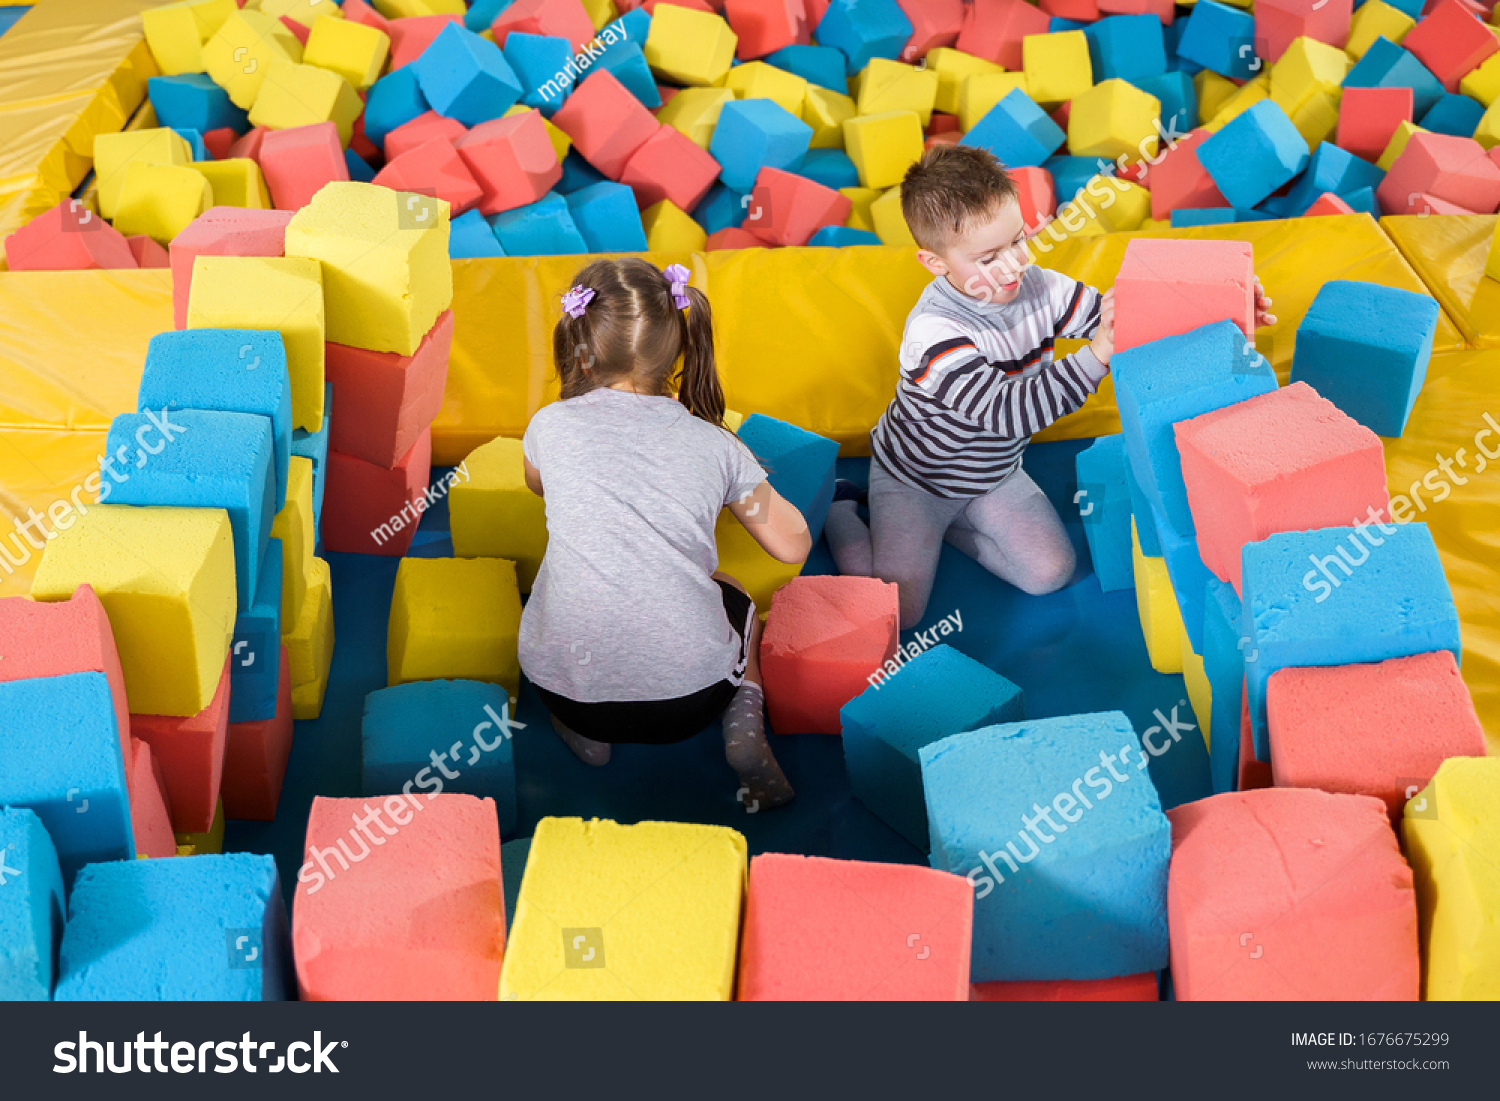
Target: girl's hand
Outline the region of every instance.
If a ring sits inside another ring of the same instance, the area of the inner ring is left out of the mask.
[[[1113,341],[1114,315],[1114,293],[1112,288],[1105,292],[1101,299],[1099,325],[1089,347],[1104,366],[1109,366],[1114,346]]]
[[[1271,299],[1265,295],[1264,288],[1257,277],[1254,288],[1255,300],[1255,327],[1258,328],[1274,325],[1278,322],[1276,316],[1268,311],[1273,304]]]

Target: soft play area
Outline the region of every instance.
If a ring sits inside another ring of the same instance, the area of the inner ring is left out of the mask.
[[[0,976],[1,1000],[1479,1000],[1500,998],[1500,479],[1500,34],[1486,0],[606,0],[43,0],[0,12]],[[605,253],[681,265],[711,303],[726,419],[813,535],[805,564],[775,561],[726,508],[716,529],[719,568],[742,582],[759,611],[767,730],[796,799],[766,810],[737,784],[719,724],[672,746],[623,744],[597,769],[570,753],[518,659],[518,624],[548,547],[547,505],[527,487],[521,440],[533,415],[560,397],[552,335],[577,270]],[[924,619],[902,631],[895,584],[839,574],[823,533],[838,479],[868,485],[872,430],[896,393],[905,320],[930,280],[902,211],[900,181],[926,149],[951,142],[990,149],[1015,179],[1032,262],[1114,295],[1114,358],[1098,392],[1033,438],[1023,464],[1063,520],[1078,566],[1060,590],[1031,596],[945,545]],[[1276,318],[1256,328],[1257,281]]]

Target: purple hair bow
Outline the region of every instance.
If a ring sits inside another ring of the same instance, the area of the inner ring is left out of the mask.
[[[575,285],[560,298],[563,310],[576,320],[582,316],[588,303],[592,301],[595,296],[595,290],[579,285]]]
[[[691,272],[682,264],[672,264],[663,269],[663,275],[670,283],[675,306],[679,309],[685,309],[689,307],[690,301],[686,293],[687,284],[691,277]]]

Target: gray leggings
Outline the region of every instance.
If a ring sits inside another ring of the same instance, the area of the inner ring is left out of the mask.
[[[899,586],[902,630],[921,622],[932,590],[942,542],[948,542],[983,565],[990,572],[1032,595],[1055,591],[1071,581],[1076,556],[1059,515],[1034,481],[1019,468],[995,489],[977,498],[951,499],[938,497],[899,482],[872,458],[869,484],[870,528],[859,519],[851,503],[840,502],[831,512],[824,529],[841,574],[878,577]]]

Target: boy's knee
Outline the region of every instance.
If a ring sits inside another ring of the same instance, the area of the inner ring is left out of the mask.
[[[1033,563],[1015,581],[1016,586],[1029,595],[1043,595],[1057,591],[1069,584],[1075,571],[1077,555],[1069,545],[1044,559]]]

